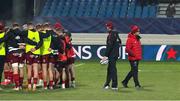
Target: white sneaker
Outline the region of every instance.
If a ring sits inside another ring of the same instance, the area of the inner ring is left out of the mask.
[[[118,88],[111,88],[112,90],[117,91],[118,91]]]
[[[36,84],[33,84],[33,91],[36,91]]]
[[[12,89],[15,91],[19,91],[19,87],[16,87]]]
[[[31,90],[32,89],[32,85],[30,84],[28,84],[28,90]]]
[[[76,86],[75,83],[75,81],[71,81],[70,87],[71,86],[73,88],[77,87]]]
[[[43,87],[44,91],[45,90],[49,89],[47,87]]]
[[[109,86],[105,86],[104,89],[106,90],[110,88]]]
[[[20,86],[19,89],[22,90],[22,86]]]
[[[48,88],[51,90],[55,89],[51,86]]]
[[[35,86],[39,87],[43,87],[44,86],[43,81],[42,79],[39,79],[38,84]]]
[[[62,84],[62,89],[65,89],[65,84]]]

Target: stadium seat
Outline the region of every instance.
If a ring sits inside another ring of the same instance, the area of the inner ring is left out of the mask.
[[[128,1],[126,0],[125,1],[124,0],[121,8],[120,17],[126,17],[128,6]]]
[[[99,2],[98,0],[95,0],[95,2],[93,6],[92,11],[90,15],[92,17],[96,17],[98,15],[99,7],[100,7]]]
[[[106,0],[102,1],[102,5],[101,3],[98,13],[98,15],[96,16],[101,17],[105,17],[106,10],[107,6],[107,4]]]
[[[91,13],[94,6],[93,5],[94,1],[92,0],[88,0],[87,4],[86,2],[87,6],[86,4],[84,10],[85,8],[84,12],[85,10],[84,15],[85,16],[87,16],[85,17],[90,16]],[[80,12],[79,10],[78,13]],[[79,13],[78,15],[80,15]],[[81,6],[80,5],[80,7],[81,7]],[[79,9],[80,9],[80,8],[79,7]]]
[[[56,16],[61,16],[64,8],[64,6],[66,2],[65,0],[61,0],[58,4],[58,6],[55,12],[55,16],[58,17]]]
[[[142,14],[142,7],[138,5],[137,5],[135,9],[135,16],[133,17],[137,18],[140,18]]]
[[[142,9],[141,6],[137,1],[138,0],[131,0],[131,2],[128,1],[130,0],[47,0],[40,14],[42,16],[57,16],[55,17],[62,16],[67,16],[90,17],[96,17],[100,18],[107,17],[120,17],[139,18],[143,18],[152,17],[150,18],[156,17],[157,9],[157,4],[148,5],[144,5],[144,6]]]
[[[130,5],[129,5],[127,17],[131,17],[130,18],[134,17],[135,9],[135,3],[133,2],[132,1]]]
[[[113,15],[114,2],[110,1],[112,2],[109,2],[108,7],[107,5],[106,16],[104,17],[112,17]]]
[[[81,0],[81,1],[78,7],[77,16],[79,16],[80,17],[85,15],[87,7],[91,5],[88,5],[89,2],[85,0]],[[89,8],[88,12],[90,10]]]
[[[147,18],[149,15],[149,6],[145,6],[143,7],[142,18]]]
[[[120,15],[119,16],[121,9],[121,0],[117,0],[117,1],[114,6],[115,6],[114,9],[113,13],[113,17],[119,17]]]
[[[150,17],[156,17],[157,7],[156,5],[152,5],[149,10],[150,11],[149,16]]]
[[[77,13],[78,8],[79,4],[79,0],[73,0],[72,6],[69,16],[75,16]]]
[[[68,16],[69,12],[71,8],[72,2],[72,0],[67,0],[64,6],[64,8],[62,12],[62,16]]]

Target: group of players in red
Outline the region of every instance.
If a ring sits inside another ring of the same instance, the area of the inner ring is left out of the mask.
[[[28,90],[36,90],[37,86],[41,86],[45,89],[54,89],[54,87],[59,86],[63,89],[70,87],[75,87],[75,74],[74,67],[75,55],[71,41],[71,33],[66,30],[62,27],[61,23],[57,22],[53,26],[47,22],[43,24],[39,23],[35,25],[30,22],[22,26],[16,22],[12,24],[12,28],[5,28],[5,25],[2,23],[0,23],[0,52],[6,54],[0,54],[0,59],[5,62],[0,62],[1,66],[3,65],[5,66],[0,68],[4,68],[4,81],[0,83],[3,85],[13,84],[16,86],[12,89],[18,91],[24,88],[23,83],[26,72],[27,74],[27,86]],[[1,79],[3,77],[0,77],[0,81]]]

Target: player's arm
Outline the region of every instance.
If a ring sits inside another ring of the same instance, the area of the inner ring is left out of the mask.
[[[131,40],[129,38],[126,43],[126,47],[125,51],[129,54],[128,55],[132,56],[136,56],[135,55],[132,50],[133,44]]]
[[[42,38],[46,38],[50,36],[50,33],[48,29],[46,32],[46,33],[39,32],[39,35],[40,33]]]
[[[23,39],[24,43],[26,43],[32,45],[37,45],[37,42],[35,42],[29,39],[28,36],[28,31],[22,31],[21,35]]]
[[[43,44],[43,38],[42,33],[39,33],[40,39],[40,40],[35,47],[36,50],[40,48]]]
[[[65,44],[62,39],[61,41],[60,39],[60,42],[58,46],[58,52],[62,54],[66,53],[65,52]]]
[[[12,34],[9,30],[9,32],[7,32],[3,38],[0,38],[0,44],[3,42],[5,42],[11,39],[12,37],[11,33]]]
[[[55,36],[54,38],[52,34],[50,46],[51,49],[55,49],[55,46],[57,42],[55,40]]]

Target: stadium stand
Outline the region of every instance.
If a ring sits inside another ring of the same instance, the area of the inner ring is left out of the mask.
[[[136,1],[138,0],[130,0],[132,1],[126,0],[47,0],[45,5],[42,11],[41,16],[79,16],[84,17],[82,16],[95,17],[135,17],[156,17],[157,11],[157,4],[152,4],[144,5],[144,7],[139,7],[142,6]],[[153,14],[149,14],[149,13],[153,8]],[[141,10],[139,9],[141,8]],[[142,12],[142,16],[141,14]]]
[[[119,31],[123,42],[125,42],[126,37],[128,32],[130,31],[129,26],[133,24],[140,26],[142,35],[142,43],[150,45],[155,44],[176,44],[180,43],[179,39],[180,36],[176,34],[180,34],[180,26],[179,28],[180,19],[176,18],[176,17],[180,17],[180,5],[177,1],[176,6],[176,12],[175,18],[166,18],[165,11],[169,2],[165,2],[161,3],[156,2],[146,3],[142,5],[138,0],[47,0],[41,13],[40,16],[35,18],[36,22],[41,19],[54,23],[61,20],[62,25],[66,28],[73,33],[73,43],[78,44],[104,44],[105,40],[106,34],[102,34],[106,32],[104,25],[109,20],[113,22],[117,31]],[[55,5],[57,7],[51,7]],[[158,1],[154,0],[152,1]]]

